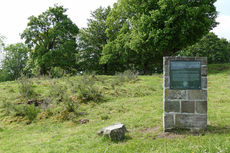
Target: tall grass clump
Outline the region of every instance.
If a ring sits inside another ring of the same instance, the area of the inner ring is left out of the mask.
[[[87,103],[89,102],[93,102],[97,103],[103,101],[103,94],[101,90],[97,84],[98,79],[95,74],[87,75],[89,74],[85,74],[80,77],[80,78],[70,81],[69,80],[70,86],[70,87],[72,94],[76,94],[77,98],[79,102]]]
[[[26,99],[30,99],[35,97],[36,95],[35,91],[34,90],[34,86],[33,81],[25,76],[22,76],[18,81],[18,85],[19,93],[21,96],[22,97]]]
[[[5,100],[6,101],[3,101],[1,106],[0,107],[1,111],[0,111],[2,116],[6,116],[19,117],[24,117],[22,118],[26,117],[30,122],[30,123],[34,120],[35,120],[37,116],[40,111],[40,108],[38,107],[33,106],[35,105],[21,104],[14,104],[10,102]]]
[[[84,102],[88,102],[92,101],[97,103],[103,100],[103,96],[102,92],[96,84],[97,79],[95,75],[83,75],[78,82],[77,91],[78,97],[80,101]]]
[[[116,75],[119,79],[120,82],[126,82],[135,81],[138,77],[138,72],[130,70],[127,70],[122,73],[117,73]]]

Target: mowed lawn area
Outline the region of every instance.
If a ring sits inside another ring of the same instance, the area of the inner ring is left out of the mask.
[[[86,119],[90,121],[84,124],[70,120],[60,121],[57,116],[42,118],[42,111],[32,123],[28,123],[26,118],[23,119],[16,116],[2,116],[0,119],[0,153],[69,153],[73,152],[88,153],[102,153],[106,152],[113,153],[135,153],[168,152],[199,153],[209,152],[213,153],[220,152],[230,152],[230,64],[225,64],[221,65],[209,65],[208,82],[208,129],[199,133],[193,133],[186,131],[179,131],[172,133],[164,133],[162,125],[163,109],[163,101],[162,74],[157,74],[149,76],[138,76],[138,78],[130,81],[126,81],[119,85],[112,82],[119,82],[119,76],[97,76],[97,86],[102,92],[104,99],[102,102],[98,103],[91,102],[87,103],[81,103],[79,107],[79,112],[84,112],[75,119],[77,120]],[[104,127],[118,122],[125,124],[128,132],[124,141],[120,142],[112,142],[108,139],[97,135],[97,132]],[[34,83],[34,87],[40,98],[49,97],[50,83],[55,82],[67,83],[67,79],[73,79],[76,77],[55,79],[51,79],[42,77],[44,78],[35,78],[31,79]],[[6,100],[14,103],[19,98],[17,81],[0,83],[0,104]]]

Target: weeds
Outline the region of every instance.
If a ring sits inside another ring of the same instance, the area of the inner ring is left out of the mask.
[[[34,90],[34,85],[32,81],[33,80],[31,80],[24,76],[23,76],[18,80],[18,84],[19,92],[20,94],[23,98],[28,99],[32,98],[36,96],[36,94]]]
[[[53,98],[59,98],[59,100],[62,100],[63,99],[63,95],[66,93],[67,87],[63,85],[62,85],[56,81],[55,81],[53,82],[52,82],[50,87],[49,96]]]
[[[11,111],[12,113],[13,108],[13,104],[5,99],[2,101],[2,105],[0,107],[0,111],[1,109],[0,114],[1,112],[2,116],[6,116],[10,115]]]
[[[128,71],[124,71],[123,73],[117,73],[116,75],[118,76],[119,80],[119,82],[127,82],[135,80],[138,78],[138,72],[137,72],[130,70],[126,70]]]
[[[31,122],[35,119],[40,111],[40,109],[39,108],[34,106],[35,105],[25,105],[24,108],[24,114],[29,120]]]
[[[92,101],[97,103],[103,100],[103,95],[101,90],[96,85],[96,81],[99,79],[94,75],[84,75],[77,81],[71,82],[71,88],[70,86],[72,92],[77,94],[77,97],[80,102],[88,103],[88,102]]]
[[[35,119],[40,111],[39,107],[35,107],[34,105],[20,104],[12,104],[12,103],[7,101],[3,101],[3,102],[0,108],[1,108],[1,113],[3,113],[2,117],[3,116],[11,116],[15,117],[18,116],[23,117],[27,117],[27,119],[31,122]]]

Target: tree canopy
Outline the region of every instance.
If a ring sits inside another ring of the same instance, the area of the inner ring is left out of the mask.
[[[217,14],[214,4],[216,0],[205,0],[201,1],[191,0],[147,0],[149,1],[141,0],[118,0],[108,17],[107,22],[108,27],[106,31],[109,39],[103,50],[102,63],[108,63],[113,62],[116,60],[120,62],[127,61],[126,65],[132,63],[137,67],[137,62],[140,64],[139,68],[144,69],[144,73],[147,74],[150,70],[150,65],[161,63],[162,56],[166,56],[174,55],[177,51],[195,43],[211,30],[217,24],[215,21]]]
[[[65,13],[67,10],[61,6],[56,6],[51,7],[46,11],[36,17],[34,16],[29,17],[29,21],[27,27],[21,35],[22,38],[25,39],[25,43],[31,48],[30,57],[30,61],[34,66],[33,70],[37,71],[41,74],[47,74],[52,68],[57,67],[61,68],[67,71],[71,71],[75,66],[76,59],[75,56],[77,44],[76,43],[76,37],[79,31],[78,27],[77,27]]]
[[[188,47],[180,52],[179,55],[186,56],[191,56],[206,57],[208,58],[208,62],[211,63],[225,63],[230,62],[230,44],[227,40],[223,38],[221,39],[217,37],[218,36],[211,32],[210,32],[201,39],[200,41],[193,45]]]
[[[106,74],[107,72],[107,64],[102,65],[99,63],[104,45],[107,43],[108,38],[106,35],[105,31],[107,27],[106,24],[106,20],[108,15],[111,10],[110,6],[106,8],[99,7],[99,8],[92,12],[90,17],[92,18],[88,19],[88,24],[87,28],[84,28],[80,30],[79,39],[79,51],[77,55],[77,61],[83,71],[97,71],[98,73],[102,73]]]
[[[8,45],[8,46],[4,48],[5,55],[3,60],[2,63],[2,68],[7,75],[7,80],[13,80],[19,78],[21,74],[25,72],[24,69],[26,65],[28,58],[28,54],[29,50],[27,46],[22,43],[16,43],[18,44],[14,44]]]

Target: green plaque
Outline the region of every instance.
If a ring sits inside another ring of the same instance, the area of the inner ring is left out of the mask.
[[[182,90],[187,89],[201,89],[201,62],[199,61],[171,61],[170,64],[170,88],[173,89],[178,89]]]

